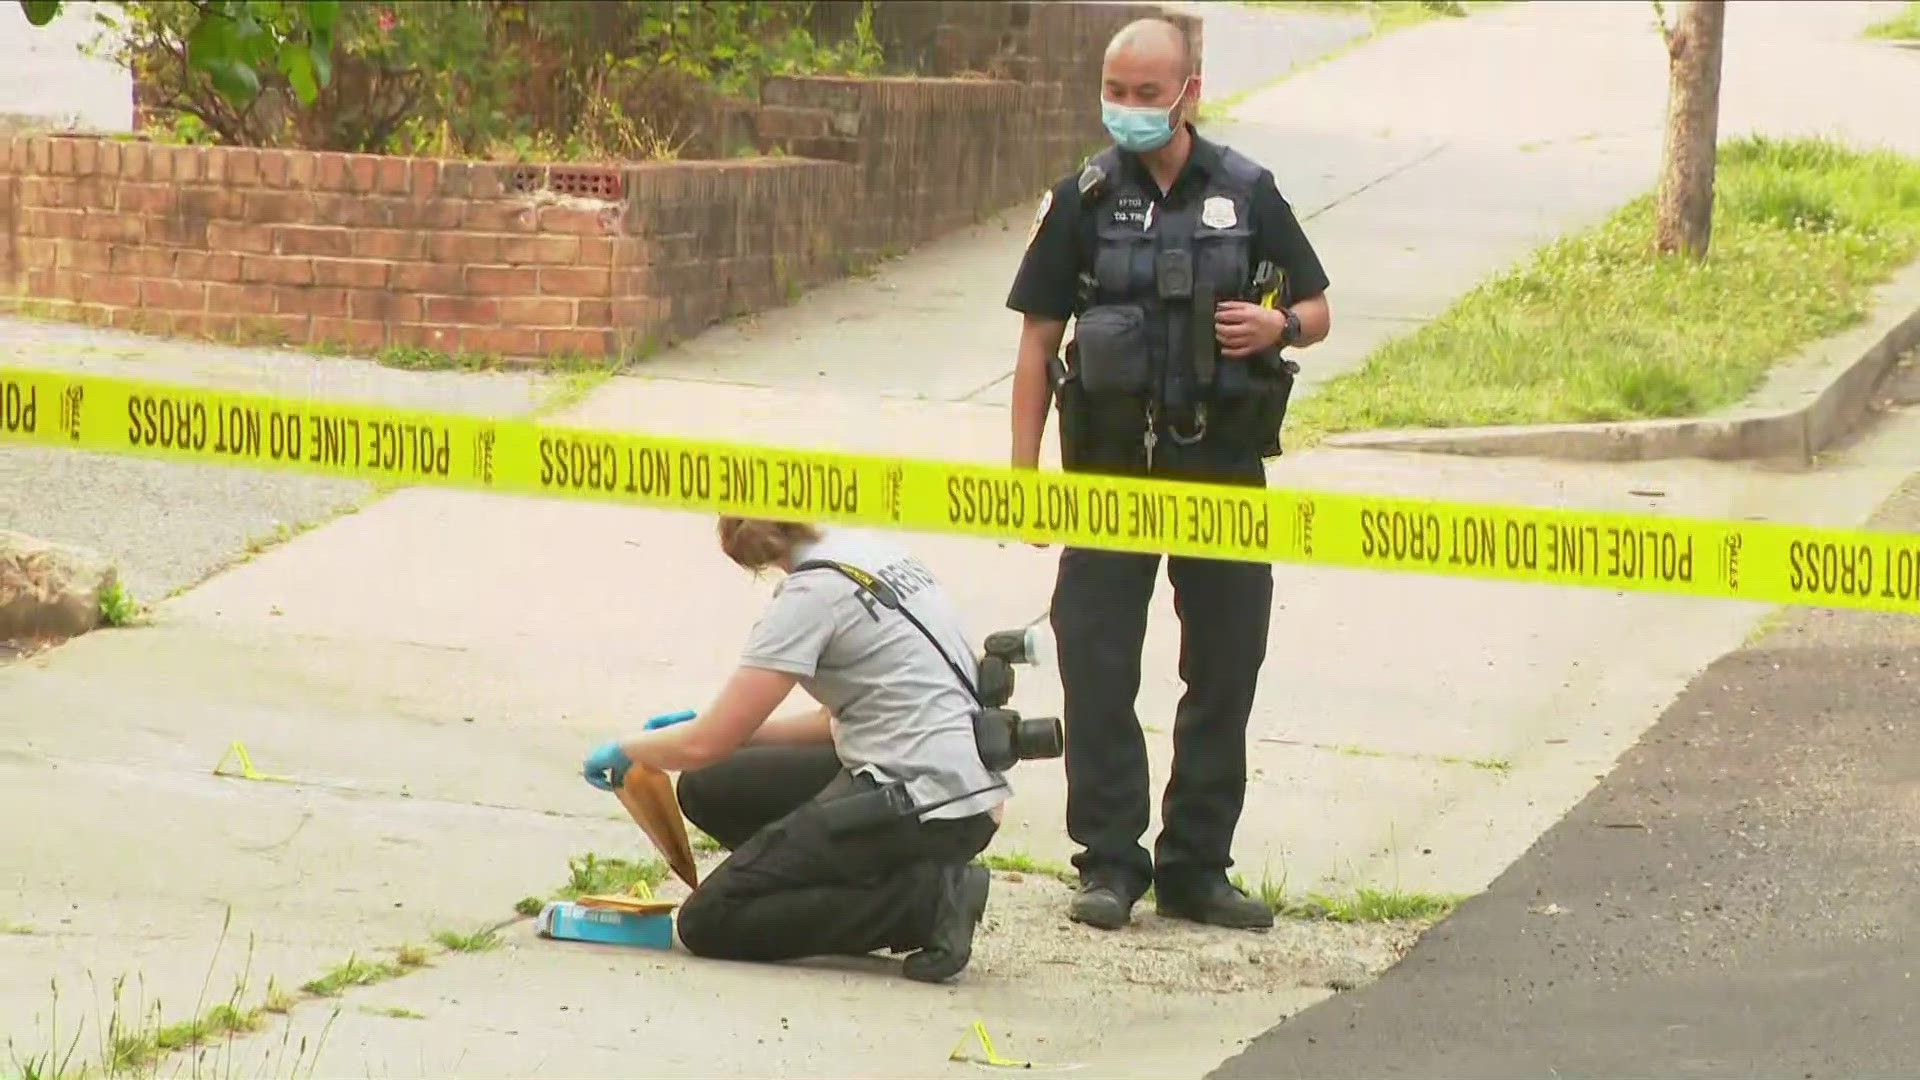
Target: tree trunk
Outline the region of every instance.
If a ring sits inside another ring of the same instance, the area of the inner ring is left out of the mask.
[[[1662,253],[1682,252],[1695,259],[1704,259],[1709,247],[1714,190],[1718,110],[1725,13],[1725,0],[1690,0],[1682,8],[1675,25],[1666,35],[1670,66],[1669,103],[1662,174],[1658,190],[1655,233],[1655,247]]]

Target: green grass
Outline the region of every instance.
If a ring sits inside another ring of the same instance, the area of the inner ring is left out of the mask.
[[[425,1019],[424,1014],[402,1006],[385,1006],[381,1007],[369,1007],[366,1011],[372,1014],[397,1019]]]
[[[1889,40],[1920,40],[1920,2],[1909,2],[1898,13],[1870,25],[1864,31],[1865,36],[1876,39]]]
[[[480,952],[492,950],[502,944],[498,932],[490,929],[483,929],[466,933],[447,930],[438,931],[433,938],[445,949],[455,952]]]
[[[982,853],[974,861],[992,871],[1052,878],[1071,885],[1078,884],[1078,874],[1071,867],[1037,858],[1023,851],[1015,851],[1004,853]]]
[[[569,879],[556,894],[558,898],[572,900],[584,895],[623,895],[633,893],[640,884],[649,889],[662,883],[671,871],[664,861],[657,858],[630,860],[588,853],[568,859]]]
[[[1862,322],[1871,309],[1871,290],[1920,253],[1920,162],[1883,151],[1858,151],[1827,140],[1743,138],[1721,143],[1710,255],[1703,263],[1652,251],[1652,194],[1637,198],[1591,229],[1552,242],[1526,261],[1478,285],[1434,321],[1377,349],[1356,370],[1331,379],[1298,403],[1288,421],[1306,444],[1322,434],[1360,429],[1626,420],[1699,415],[1733,405],[1760,386],[1771,367],[1809,344]]]
[[[403,975],[406,969],[397,963],[362,961],[355,954],[336,967],[302,985],[302,990],[319,997],[336,997],[350,987],[371,985]]]
[[[118,627],[130,626],[139,621],[143,613],[142,605],[116,580],[100,591],[98,598],[102,622],[107,626]]]

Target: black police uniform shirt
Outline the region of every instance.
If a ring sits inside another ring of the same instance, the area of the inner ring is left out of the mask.
[[[1082,213],[1078,170],[1059,181],[1044,197],[1006,305],[1011,309],[1038,318],[1066,321],[1074,312],[1080,271],[1090,268],[1091,255],[1097,247],[1096,216]],[[1254,188],[1250,212],[1255,233],[1252,261],[1269,260],[1285,271],[1289,303],[1295,304],[1321,294],[1330,285],[1323,267],[1269,169]],[[1187,124],[1193,145],[1188,160],[1167,192],[1155,200],[1157,205],[1183,206],[1199,196],[1211,171],[1221,168],[1219,145],[1202,138]],[[1120,149],[1122,168],[1133,172],[1147,191],[1159,192],[1137,155]]]

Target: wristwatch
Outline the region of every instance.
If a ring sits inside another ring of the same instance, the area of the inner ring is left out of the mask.
[[[1282,346],[1290,346],[1296,343],[1300,338],[1302,331],[1301,323],[1297,315],[1291,309],[1283,309],[1285,324],[1281,340]]]

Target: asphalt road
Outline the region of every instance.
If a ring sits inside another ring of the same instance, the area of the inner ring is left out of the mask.
[[[1913,1076],[1920,1068],[1920,894],[1914,890],[1920,848],[1920,749],[1915,680],[1920,674],[1920,617],[1796,608],[1750,645],[1705,669],[1597,788],[1501,877],[1434,930],[1379,981],[1304,1011],[1255,1040],[1213,1077]],[[1920,529],[1920,477],[1883,505],[1871,528]]]

